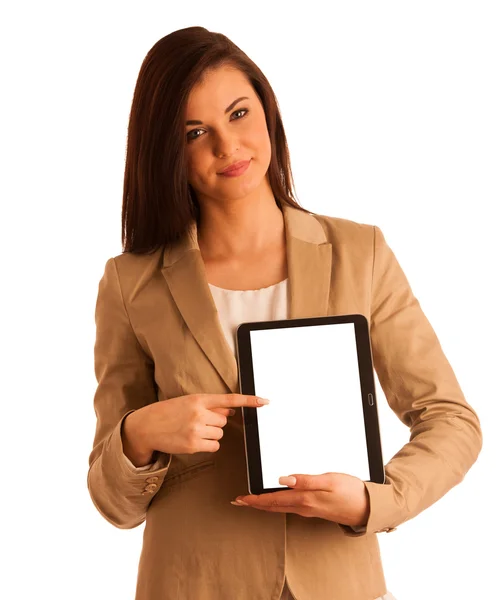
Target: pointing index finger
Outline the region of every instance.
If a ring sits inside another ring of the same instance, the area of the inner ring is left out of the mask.
[[[220,397],[213,398],[213,401],[209,403],[211,406],[232,407],[238,407],[242,406],[253,407],[261,406],[269,404],[269,400],[252,395],[236,394],[226,394],[223,399],[219,398]]]

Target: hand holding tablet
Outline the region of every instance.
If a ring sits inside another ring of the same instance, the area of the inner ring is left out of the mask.
[[[320,518],[351,526],[366,526],[370,512],[370,501],[366,486],[362,480],[350,475],[339,473],[327,473],[319,475],[307,475],[297,474],[297,478],[283,477],[283,480],[296,479],[296,482],[280,481],[293,489],[269,493],[265,493],[258,496],[239,496],[232,504],[239,506],[247,506],[271,512],[291,512],[306,517]]]

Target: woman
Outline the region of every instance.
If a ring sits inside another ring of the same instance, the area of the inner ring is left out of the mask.
[[[89,460],[88,487],[95,506],[117,528],[132,528],[146,521],[136,592],[136,600],[243,600],[293,598],[300,600],[367,600],[393,598],[386,587],[376,533],[390,531],[420,513],[461,481],[480,453],[482,438],[478,417],[466,401],[435,334],[379,228],[308,212],[293,200],[289,156],[282,122],[273,91],[259,68],[225,36],[193,26],[168,35],[154,45],[141,66],[131,110],[125,171],[122,232],[124,254],[108,259],[99,287],[96,309],[95,371],[98,383],[94,401],[97,418],[95,441]],[[240,322],[362,312],[369,320],[375,369],[390,406],[411,431],[411,440],[385,465],[386,484],[366,482],[345,474],[297,475],[295,482],[281,481],[293,489],[260,496],[248,496],[240,406],[264,407],[254,397],[239,394],[233,333]],[[242,160],[242,168],[228,174],[224,171]],[[239,496],[246,504],[232,503]]]

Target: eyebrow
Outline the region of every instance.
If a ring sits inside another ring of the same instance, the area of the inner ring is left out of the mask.
[[[249,99],[248,97],[242,97],[238,98],[229,105],[225,110],[225,114],[229,112],[236,104],[242,100]],[[202,125],[203,123],[202,121],[198,120],[188,120],[187,122],[186,120],[186,125]]]

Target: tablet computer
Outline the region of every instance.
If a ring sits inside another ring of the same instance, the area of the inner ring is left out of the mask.
[[[237,328],[236,337],[240,393],[268,398],[271,404],[257,408],[242,407],[249,493],[258,495],[289,488],[279,483],[279,477],[295,473],[315,475],[330,472],[338,472],[353,475],[365,481],[384,483],[385,479],[375,389],[374,375],[368,322],[364,314],[343,315],[241,323]]]

